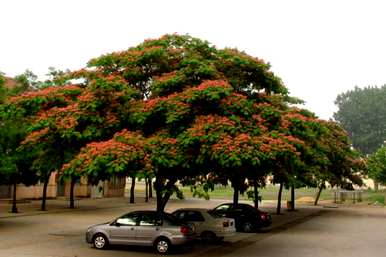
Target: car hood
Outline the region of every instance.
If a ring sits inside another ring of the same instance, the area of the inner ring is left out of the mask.
[[[101,226],[106,225],[111,223],[111,221],[107,222],[106,222],[98,224],[93,225],[87,228],[90,229]]]

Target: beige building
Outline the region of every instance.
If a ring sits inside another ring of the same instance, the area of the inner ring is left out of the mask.
[[[94,198],[111,197],[123,197],[124,195],[126,179],[125,177],[114,177],[109,181],[100,181],[98,185],[94,186],[89,184],[88,183],[86,178],[82,178],[75,184],[74,191],[74,195],[77,197],[90,197]],[[69,197],[70,193],[70,182],[61,183],[56,172],[51,175],[48,186],[47,191],[47,198],[65,197]],[[23,184],[18,184],[16,190],[16,195],[17,199],[40,199],[43,194],[43,183],[39,183],[36,185],[30,186],[26,186]],[[0,187],[0,198],[12,198],[13,194],[13,185],[5,185]]]

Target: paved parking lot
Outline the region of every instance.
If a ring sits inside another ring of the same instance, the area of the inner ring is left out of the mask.
[[[60,200],[50,201],[48,207],[50,211],[43,214],[38,211],[38,202],[20,204],[19,208],[22,212],[16,215],[4,212],[4,202],[1,207],[3,211],[0,215],[0,257],[49,257],[112,256],[155,256],[151,248],[125,247],[117,247],[104,251],[97,250],[85,243],[84,238],[85,229],[90,225],[103,222],[135,209],[154,209],[154,203],[141,203],[133,205],[126,204],[127,199],[113,198],[115,199],[85,200],[78,201],[78,210],[65,209],[66,202]],[[209,256],[217,256],[221,253],[225,254],[236,251],[268,237],[286,227],[308,219],[323,211],[321,207],[313,208],[300,207],[298,211],[278,216],[273,214],[273,229],[267,232],[248,234],[239,233],[234,237],[223,243],[210,245],[198,243],[194,249],[190,249],[178,251],[174,255],[181,255],[189,257],[204,255]],[[168,205],[166,210],[170,211],[182,207],[213,207],[225,201],[215,200],[208,201],[202,200],[189,199],[187,200],[172,200]],[[261,209],[272,212],[275,208],[271,203],[263,204]]]

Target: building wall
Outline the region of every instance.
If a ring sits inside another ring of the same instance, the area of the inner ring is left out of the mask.
[[[74,187],[74,195],[77,197],[90,197],[91,193],[91,185],[88,184],[87,179],[88,178],[83,177],[82,178],[78,180]],[[64,192],[65,196],[69,197],[70,195],[70,190],[71,188],[70,181],[66,181],[64,185]]]
[[[103,196],[106,197],[123,197],[125,192],[126,177],[112,177],[110,181],[105,181],[104,184]]]
[[[26,186],[23,184],[18,184],[16,188],[16,198],[19,199],[38,199],[42,198],[43,192],[43,183],[39,183],[36,185],[30,186]],[[55,173],[51,174],[49,182],[47,188],[47,198],[55,198],[57,189],[56,187],[55,174],[53,174]],[[12,198],[13,196],[13,187],[11,184],[10,186],[0,187],[0,191],[6,191],[6,187],[8,187],[9,193],[6,197],[4,193],[6,192],[0,193],[0,197],[5,196],[4,199],[5,198]]]
[[[0,188],[0,198],[11,198],[12,193],[11,192],[12,187],[8,185],[1,185]]]

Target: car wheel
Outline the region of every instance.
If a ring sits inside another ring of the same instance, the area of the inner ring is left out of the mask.
[[[100,249],[105,249],[109,246],[107,245],[109,244],[106,236],[102,234],[96,234],[93,238],[93,244],[95,248]]]
[[[250,222],[247,221],[243,223],[242,226],[242,231],[246,233],[248,233],[252,232],[253,228],[253,224]]]
[[[206,231],[202,232],[200,236],[203,241],[206,242],[212,242],[216,241],[217,237],[215,233],[211,231]]]
[[[169,252],[171,247],[171,244],[169,240],[165,238],[160,238],[156,240],[154,246],[155,246],[155,250],[160,254],[165,254]]]

